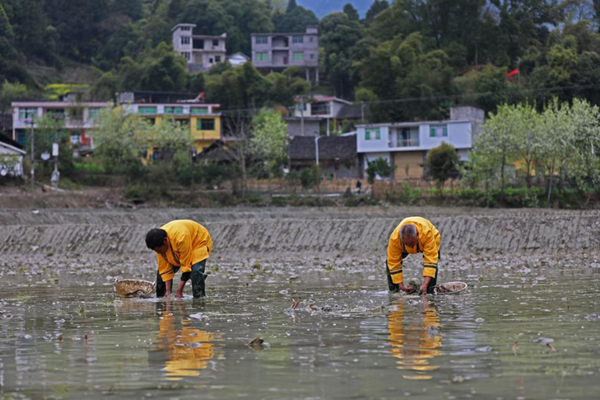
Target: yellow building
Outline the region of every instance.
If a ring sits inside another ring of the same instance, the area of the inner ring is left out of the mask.
[[[218,104],[208,104],[200,102],[175,102],[173,103],[130,103],[123,105],[124,109],[128,112],[136,113],[141,115],[153,124],[160,123],[161,120],[169,117],[174,119],[180,123],[189,127],[191,133],[195,140],[195,150],[198,154],[217,140],[221,139],[222,133],[221,114],[215,110],[221,106]]]

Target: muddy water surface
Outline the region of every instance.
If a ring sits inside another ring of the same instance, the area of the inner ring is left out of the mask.
[[[600,391],[600,314],[597,302],[600,292],[600,276],[592,270],[584,281],[553,278],[541,281],[511,277],[468,280],[471,293],[455,296],[420,297],[388,294],[381,282],[366,279],[350,285],[331,280],[296,282],[288,280],[212,285],[207,299],[196,301],[188,297],[182,300],[118,300],[109,284],[81,285],[44,284],[4,287],[0,300],[0,398],[12,399],[118,398],[215,399],[346,399],[410,397],[428,399],[490,398],[495,399],[590,399]],[[251,348],[245,344],[257,336],[264,339],[263,348]],[[297,310],[291,310],[291,298],[303,298]]]

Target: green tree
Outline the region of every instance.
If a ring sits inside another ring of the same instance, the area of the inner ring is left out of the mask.
[[[444,142],[440,145],[430,150],[427,155],[426,160],[426,164],[428,173],[437,184],[438,190],[441,191],[445,182],[451,177],[456,175],[459,159],[456,149],[451,145]]]
[[[384,0],[374,0],[366,14],[365,19],[368,23],[372,22],[375,18],[377,16],[384,11],[385,11],[389,9],[389,5],[388,1]]]
[[[512,167],[518,159],[518,138],[520,127],[518,121],[518,116],[519,110],[515,107],[507,105],[501,105],[495,114],[489,114],[482,131],[475,139],[474,150],[482,153],[488,160],[482,164],[487,165],[497,165],[500,172],[500,187],[501,191],[500,195],[501,201],[504,201],[506,182],[507,169]]]
[[[287,146],[288,142],[287,133],[287,126],[279,112],[262,109],[253,119],[253,124],[254,134],[250,141],[251,149],[253,153],[263,159],[268,170],[277,174],[281,168],[287,161]]]
[[[373,161],[367,161],[367,167],[366,171],[367,175],[367,179],[370,184],[373,184],[377,176],[384,178],[389,177],[393,174],[395,170],[395,166],[390,165],[386,159],[380,157]]]
[[[297,5],[295,0],[289,0],[287,9],[285,13],[277,13],[273,16],[274,30],[276,32],[284,33],[305,32],[307,26],[315,25],[315,26],[319,24],[319,20],[313,12],[301,6]]]
[[[320,44],[325,52],[325,56],[322,62],[329,78],[330,83],[334,88],[335,94],[340,97],[348,97],[352,95],[353,89],[353,73],[352,62],[353,64],[352,50],[363,35],[362,27],[358,21],[350,19],[346,13],[337,12],[328,15],[322,19],[320,26]]]
[[[349,20],[355,21],[359,21],[360,17],[356,9],[351,3],[346,3],[343,8],[343,12],[348,16]]]
[[[124,109],[120,106],[112,109],[107,109],[101,112],[98,117],[98,128],[94,130],[93,137],[96,147],[94,151],[94,157],[98,158],[107,172],[127,173],[131,171],[135,171],[140,169],[142,165],[142,154],[152,145],[150,142],[144,143],[145,148],[139,148],[139,141],[136,141],[135,136],[149,129],[148,123],[139,115],[126,113]]]

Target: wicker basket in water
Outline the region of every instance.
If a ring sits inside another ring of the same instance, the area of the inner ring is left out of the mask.
[[[154,283],[149,281],[144,280],[128,279],[118,280],[114,285],[114,289],[118,296],[125,298],[147,298],[152,296],[154,292]]]
[[[456,294],[461,293],[466,291],[468,286],[466,283],[458,281],[448,282],[434,287],[434,292],[437,294]]]

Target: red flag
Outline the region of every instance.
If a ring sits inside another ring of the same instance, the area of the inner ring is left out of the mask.
[[[506,74],[506,77],[511,77],[520,73],[519,69],[517,68]]]

